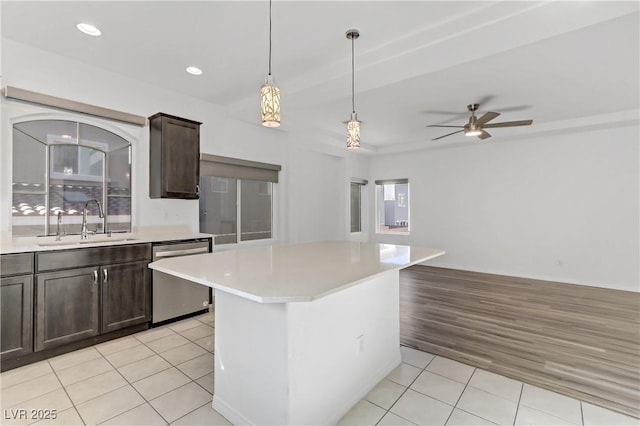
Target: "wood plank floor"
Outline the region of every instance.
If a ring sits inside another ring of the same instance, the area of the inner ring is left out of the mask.
[[[490,274],[417,265],[400,272],[400,327],[402,343],[538,386],[640,418],[640,293]]]

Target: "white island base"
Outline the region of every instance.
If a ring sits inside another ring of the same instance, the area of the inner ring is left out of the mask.
[[[443,250],[411,246],[340,241],[327,241],[311,243],[267,246],[158,260],[150,264],[150,268],[215,288],[214,398],[211,406],[234,424],[279,425],[321,425],[334,424],[400,363],[399,336],[399,269],[443,255]]]
[[[310,302],[259,303],[225,292],[217,291],[215,301],[215,391],[212,407],[234,424],[285,425],[320,425],[335,424],[344,414],[400,363],[399,340],[399,270],[390,270],[359,284]]]

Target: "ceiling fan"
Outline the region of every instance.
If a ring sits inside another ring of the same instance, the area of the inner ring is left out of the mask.
[[[457,128],[462,129],[451,133],[432,139],[434,141],[462,132],[467,136],[476,136],[480,139],[486,139],[491,137],[491,135],[483,129],[490,128],[507,127],[532,125],[532,120],[525,120],[494,123],[488,123],[492,120],[499,116],[501,113],[493,112],[487,112],[478,118],[475,116],[475,112],[480,108],[478,103],[466,105],[471,114],[468,123],[463,126],[435,125],[429,125],[426,127],[434,127]]]

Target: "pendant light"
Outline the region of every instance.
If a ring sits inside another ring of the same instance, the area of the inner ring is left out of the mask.
[[[269,59],[268,74],[265,83],[261,88],[260,92],[261,98],[261,120],[263,125],[267,127],[276,127],[280,126],[280,93],[279,88],[275,86],[271,72],[271,40],[272,36],[271,11],[271,0],[269,0]]]
[[[355,82],[354,59],[354,40],[360,37],[359,31],[355,29],[351,29],[346,32],[347,39],[351,40],[352,48],[352,111],[350,120],[346,122],[347,138],[347,148],[350,150],[354,150],[360,148],[360,127],[361,121],[357,120],[357,115],[355,111]]]

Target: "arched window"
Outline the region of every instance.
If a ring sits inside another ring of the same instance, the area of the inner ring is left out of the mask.
[[[131,145],[129,141],[105,129],[75,121],[59,120],[35,120],[13,124],[13,185],[12,232],[14,236],[35,236],[56,234],[59,214],[65,234],[80,234],[81,230],[83,206],[87,200],[95,199],[104,207],[105,219],[100,219],[95,203],[90,203],[87,218],[88,228],[99,232],[131,230]]]

